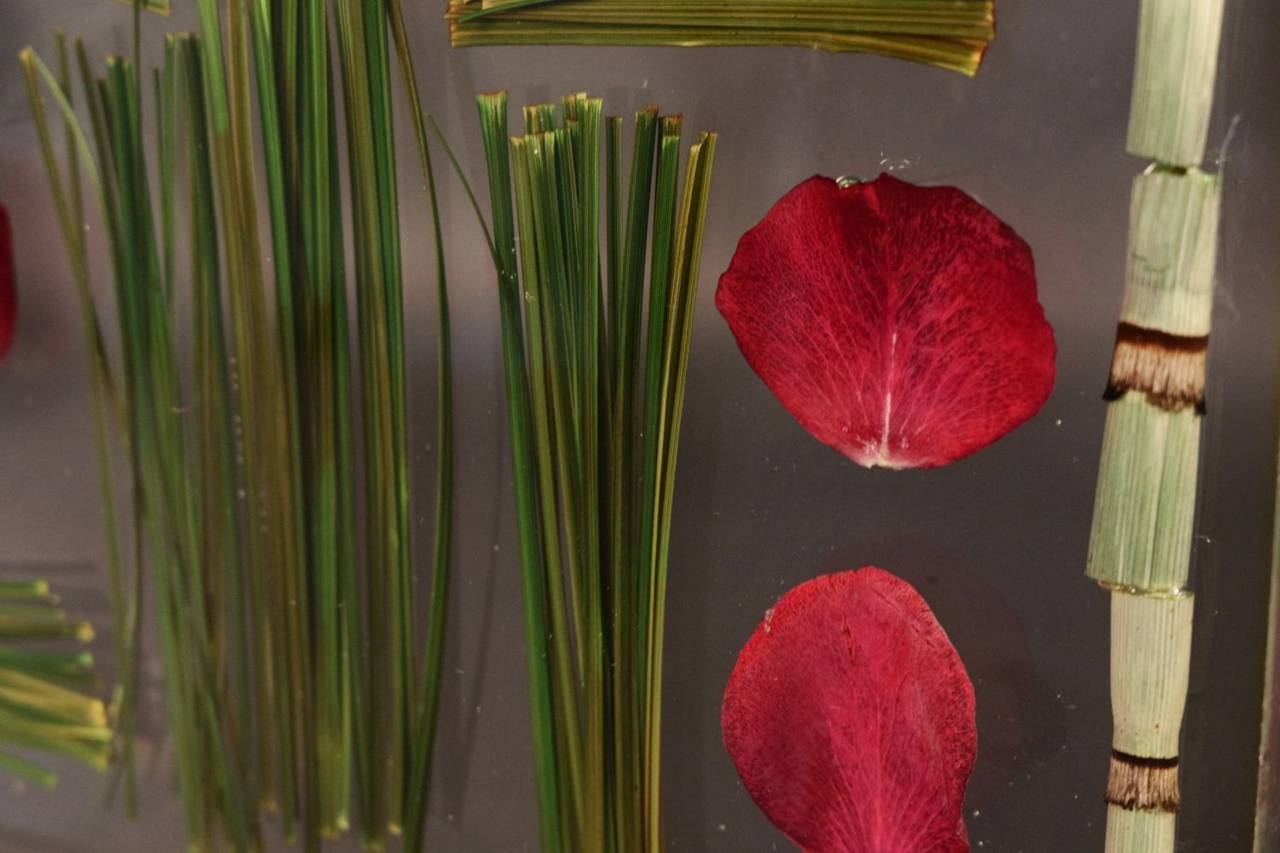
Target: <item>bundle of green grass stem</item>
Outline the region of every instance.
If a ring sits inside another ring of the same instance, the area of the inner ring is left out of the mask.
[[[93,639],[94,632],[88,623],[72,620],[43,581],[0,581],[0,772],[34,785],[52,789],[58,782],[57,774],[28,753],[72,758],[104,771],[111,755],[113,738],[103,701],[90,694],[94,681],[94,663],[91,653],[79,646]]]
[[[975,74],[995,31],[994,0],[450,0],[448,14],[454,46],[537,44],[715,46],[746,45],[811,47],[834,52],[867,52],[934,65],[971,76]]]
[[[524,109],[524,133],[509,138],[506,93],[478,98],[489,180],[519,532],[541,841],[543,851],[659,851],[662,847],[660,768],[664,616],[676,465],[701,250],[717,136],[704,132],[690,148],[681,189],[682,120],[650,108],[636,114],[629,168],[624,168],[622,119],[602,116],[603,102],[580,94]]]
[[[278,814],[279,833],[310,850],[353,825],[368,849],[383,849],[391,832],[404,832],[404,850],[421,850],[442,666],[452,515],[452,394],[446,276],[425,118],[399,1],[199,0],[200,33],[169,35],[159,69],[113,55],[98,72],[84,45],[58,36],[52,69],[29,48],[21,53],[30,100],[83,320],[107,543],[118,679],[111,710],[116,778],[136,810],[134,743],[143,621],[153,622],[160,641],[167,712],[190,850],[262,848],[265,812]],[[392,93],[393,63],[399,67],[435,224],[436,263],[428,282],[439,298],[435,495],[411,495],[401,237]],[[104,224],[110,288],[94,285],[84,197],[86,185]],[[416,574],[410,518],[435,506],[429,570]],[[143,5],[133,3],[134,55],[140,55]]]

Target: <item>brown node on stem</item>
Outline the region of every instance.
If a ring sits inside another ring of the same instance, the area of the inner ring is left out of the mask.
[[[1117,750],[1112,750],[1106,798],[1107,803],[1132,811],[1162,811],[1176,814],[1180,806],[1180,796],[1178,776],[1178,758],[1148,758],[1128,754]]]
[[[1118,327],[1110,376],[1104,399],[1111,400],[1118,399],[1131,390],[1143,393],[1150,403],[1166,411],[1176,412],[1192,406],[1202,414],[1204,403],[1204,390],[1208,336],[1180,336],[1123,322]]]

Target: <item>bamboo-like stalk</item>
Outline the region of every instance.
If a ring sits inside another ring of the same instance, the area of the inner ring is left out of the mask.
[[[1135,74],[1127,147],[1131,154],[1178,166],[1200,165],[1203,160],[1209,122],[1212,114],[1218,55],[1225,0],[1145,0],[1141,5]]]
[[[975,74],[995,30],[993,0],[743,0],[713,4],[700,0],[451,0],[448,13],[454,46],[521,44],[669,45],[690,47],[740,45],[812,47],[834,52],[849,51],[869,52],[930,64],[969,75]]]
[[[1106,849],[1111,853],[1170,853],[1174,850],[1179,794],[1179,739],[1188,686],[1194,602],[1189,586],[1206,365],[1216,261],[1221,181],[1200,169],[1212,104],[1223,3],[1218,0],[1143,0],[1129,133],[1129,152],[1157,159],[1133,184],[1124,297],[1106,394],[1108,406],[1086,574],[1112,593],[1111,685],[1114,732],[1107,796]]]
[[[508,139],[505,92],[479,98],[497,250],[504,357],[519,521],[542,848],[549,851],[655,851],[661,849],[660,750],[663,615],[675,462],[715,136],[705,133],[691,148],[682,196],[679,192],[680,118],[660,118],[655,107],[637,114],[628,193],[622,191],[621,120],[603,118],[601,101],[580,94],[524,109],[525,133]],[[651,271],[646,322],[645,261]]]

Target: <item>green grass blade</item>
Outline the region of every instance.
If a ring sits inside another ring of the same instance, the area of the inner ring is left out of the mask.
[[[498,263],[498,285],[503,341],[504,373],[512,447],[525,610],[526,634],[541,846],[545,850],[562,850],[559,797],[556,780],[554,724],[551,712],[551,688],[546,644],[547,624],[541,538],[539,534],[540,509],[537,496],[538,465],[530,442],[530,402],[527,381],[512,206],[511,171],[508,149],[507,98],[504,92],[477,97],[489,179],[494,241]]]
[[[416,716],[411,734],[409,768],[406,781],[404,825],[406,850],[422,850],[445,647],[445,631],[451,567],[454,462],[453,457],[453,391],[451,334],[446,264],[439,203],[425,120],[400,0],[390,0],[386,10],[412,115],[422,173],[430,203],[436,259],[438,325],[437,424],[437,479],[435,501],[434,553],[426,635],[416,693]]]

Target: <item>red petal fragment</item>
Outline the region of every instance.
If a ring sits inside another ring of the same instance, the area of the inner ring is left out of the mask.
[[[1055,338],[1036,296],[1034,265],[1029,247],[1015,232],[965,193],[953,187],[919,187],[882,174],[876,181],[842,187],[829,178],[813,177],[791,190],[741,240],[730,266],[720,279],[716,301],[748,362],[783,404],[816,437],[864,466],[929,467],[944,465],[986,446],[1032,416],[1046,400],[1054,383]]]
[[[0,205],[0,360],[4,357],[11,343],[16,319],[16,293],[11,234],[7,212],[3,205]]]
[[[909,584],[876,567],[818,577],[791,589],[766,616],[740,654],[723,697],[722,728],[726,746],[750,795],[772,822],[807,853],[967,853],[969,847],[962,816],[966,784],[976,757],[975,693],[961,660],[924,600]]]

